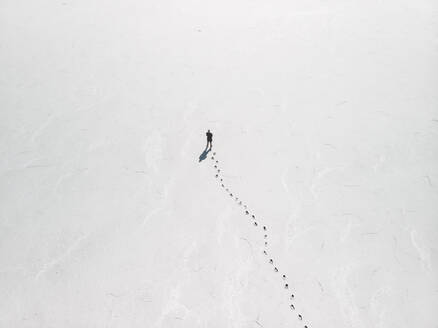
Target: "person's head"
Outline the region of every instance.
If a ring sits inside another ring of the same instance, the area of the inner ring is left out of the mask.
[[[207,131],[210,132],[210,130]]]

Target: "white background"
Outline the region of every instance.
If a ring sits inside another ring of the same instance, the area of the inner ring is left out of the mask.
[[[1,0],[0,9],[0,327],[137,327],[280,328],[284,327],[389,328],[438,327],[438,287],[437,269],[438,215],[438,4],[435,0],[335,1],[187,0],[181,1]],[[210,157],[199,163],[207,128],[212,130],[222,178],[230,190],[244,201],[262,225],[268,226],[269,252],[281,272],[275,274],[263,253],[263,231],[251,225],[241,208],[220,188]],[[296,311],[290,311],[288,295],[294,291]],[[292,291],[283,290],[282,273],[286,274]]]

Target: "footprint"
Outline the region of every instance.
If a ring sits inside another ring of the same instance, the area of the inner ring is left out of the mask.
[[[295,308],[293,304],[290,304],[290,308],[293,310],[295,310]]]
[[[268,237],[265,233],[264,238],[266,239]]]
[[[269,245],[267,244],[269,243],[265,241],[265,246]]]
[[[286,279],[286,275],[283,274],[282,277],[284,279]]]
[[[255,215],[252,215],[252,218],[255,219]]]
[[[258,226],[257,222],[254,222],[254,226]]]
[[[270,259],[269,262],[271,264],[273,264],[273,259]]]
[[[263,252],[266,256],[267,254],[266,250],[265,249]]]
[[[263,230],[266,231],[267,230],[266,226],[263,226]]]
[[[218,175],[216,173],[215,177],[218,178]]]
[[[216,155],[216,152],[214,152],[213,155]]]
[[[275,272],[278,272],[278,268],[276,266],[274,269]]]
[[[287,289],[289,288],[288,284],[285,284],[284,288]]]
[[[291,294],[290,299],[294,299],[294,294]]]
[[[222,177],[220,180],[221,181],[223,181]]]
[[[244,214],[249,215],[249,212],[247,211],[244,212],[246,213]]]
[[[300,313],[298,316],[299,320],[302,320],[302,317]]]

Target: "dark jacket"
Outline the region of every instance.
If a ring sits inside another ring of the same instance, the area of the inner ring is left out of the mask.
[[[207,132],[206,134],[207,138],[207,141],[212,141],[213,134],[211,132]]]

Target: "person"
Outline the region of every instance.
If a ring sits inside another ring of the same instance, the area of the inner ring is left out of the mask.
[[[210,144],[210,150],[212,147],[212,141],[213,135],[210,131],[209,129],[206,134],[207,138],[207,143],[206,150]]]

